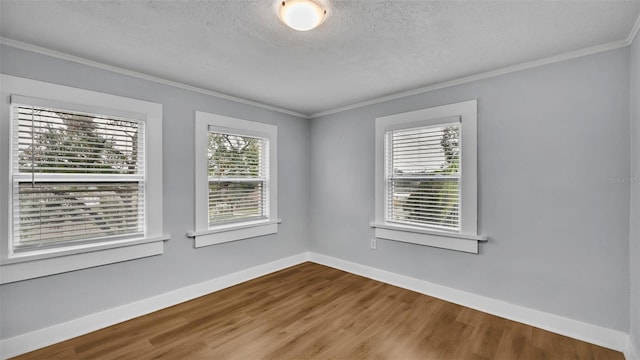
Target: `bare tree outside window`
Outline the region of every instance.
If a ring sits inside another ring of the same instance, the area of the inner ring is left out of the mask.
[[[213,132],[209,132],[208,144],[209,209],[209,223],[212,224],[266,217],[266,182],[264,158],[266,139]]]

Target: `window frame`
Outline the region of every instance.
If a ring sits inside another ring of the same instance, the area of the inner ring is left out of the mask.
[[[239,119],[200,111],[195,111],[195,147],[195,192],[195,230],[186,234],[195,241],[193,246],[197,248],[277,233],[279,223],[277,201],[277,126],[253,121]],[[210,127],[219,131],[244,136],[267,138],[269,150],[267,188],[268,199],[266,200],[268,217],[264,219],[252,219],[213,226],[209,226],[208,187],[208,135]]]
[[[145,257],[162,254],[164,250],[163,242],[169,239],[168,235],[163,234],[162,211],[162,105],[145,101],[1,74],[0,80],[3,85],[1,90],[2,100],[0,104],[0,158],[3,162],[0,166],[0,186],[8,191],[0,192],[0,228],[7,229],[2,236],[6,240],[0,241],[0,283],[7,283]],[[140,236],[82,243],[14,253],[13,248],[12,219],[13,190],[12,141],[12,97],[21,103],[32,102],[30,105],[56,108],[88,113],[125,117],[133,117],[144,122],[145,149],[144,156],[145,222],[144,235]]]
[[[477,231],[477,99],[462,102],[380,117],[375,118],[375,220],[370,224],[374,229],[375,237],[379,238],[473,253],[478,253],[478,242],[487,240],[486,236],[479,235]],[[432,126],[451,123],[454,118],[458,118],[461,124],[460,131],[460,156],[461,170],[459,204],[460,231],[440,230],[426,226],[408,225],[386,221],[385,214],[386,188],[385,159],[386,150],[385,138],[388,131],[426,126]]]

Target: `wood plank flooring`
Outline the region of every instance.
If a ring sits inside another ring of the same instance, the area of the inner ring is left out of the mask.
[[[417,293],[313,263],[304,263],[206,296],[23,355],[15,359],[290,359],[450,359],[454,360],[507,359],[589,359],[624,360],[621,353],[487,314]]]

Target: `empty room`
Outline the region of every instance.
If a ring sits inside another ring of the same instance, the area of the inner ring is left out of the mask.
[[[544,359],[640,360],[640,0],[472,1],[387,0],[0,0],[0,359],[439,359],[443,360]]]

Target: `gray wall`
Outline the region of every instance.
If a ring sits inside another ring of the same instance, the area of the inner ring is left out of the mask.
[[[638,224],[629,222],[630,184],[616,179],[630,178],[629,93],[630,49],[621,49],[387,102],[307,121],[299,118],[3,46],[0,50],[0,72],[8,74],[162,103],[164,107],[164,160],[165,232],[172,235],[163,255],[0,286],[0,338],[7,338],[183,287],[311,249],[317,252],[598,325],[628,332],[631,307],[634,337],[638,346],[639,300]],[[479,102],[479,230],[491,238],[478,255],[381,240],[376,251],[368,248],[373,232],[368,223],[373,219],[374,117],[477,98]],[[279,211],[283,222],[277,235],[196,249],[184,234],[193,227],[193,110],[199,110],[279,125]],[[639,153],[640,127],[638,96],[638,40],[633,48],[634,155]],[[638,182],[633,184],[635,220],[639,214]],[[631,267],[629,260],[629,238],[632,246]],[[634,175],[637,180],[640,166],[634,167]],[[633,292],[630,297],[630,273]]]
[[[631,187],[631,220],[630,243],[630,267],[631,299],[631,337],[637,351],[640,351],[640,36],[637,36],[631,48],[630,65],[631,63],[631,102],[632,122],[631,126],[632,130],[632,145],[631,152],[632,156],[631,171],[632,176]]]
[[[398,273],[531,308],[626,332],[629,328],[629,184],[613,181],[630,175],[629,98],[629,49],[625,48],[531,69],[313,119],[311,123],[311,247],[315,252]],[[369,223],[374,217],[374,117],[477,98],[479,102],[479,231],[491,238],[477,255],[378,239],[378,250],[369,250],[369,241],[374,235]]]
[[[164,231],[172,236],[166,245],[164,255],[4,285],[0,289],[1,338],[6,338],[63,322],[180,288],[308,250],[308,159],[309,124],[306,120],[209,96],[101,70],[8,47],[0,48],[0,69],[2,73],[161,103],[164,111],[163,135],[164,149]],[[278,125],[279,216],[283,219],[278,234],[198,249],[193,249],[193,241],[186,238],[185,233],[193,228],[194,201],[193,152],[194,109],[245,119]]]

